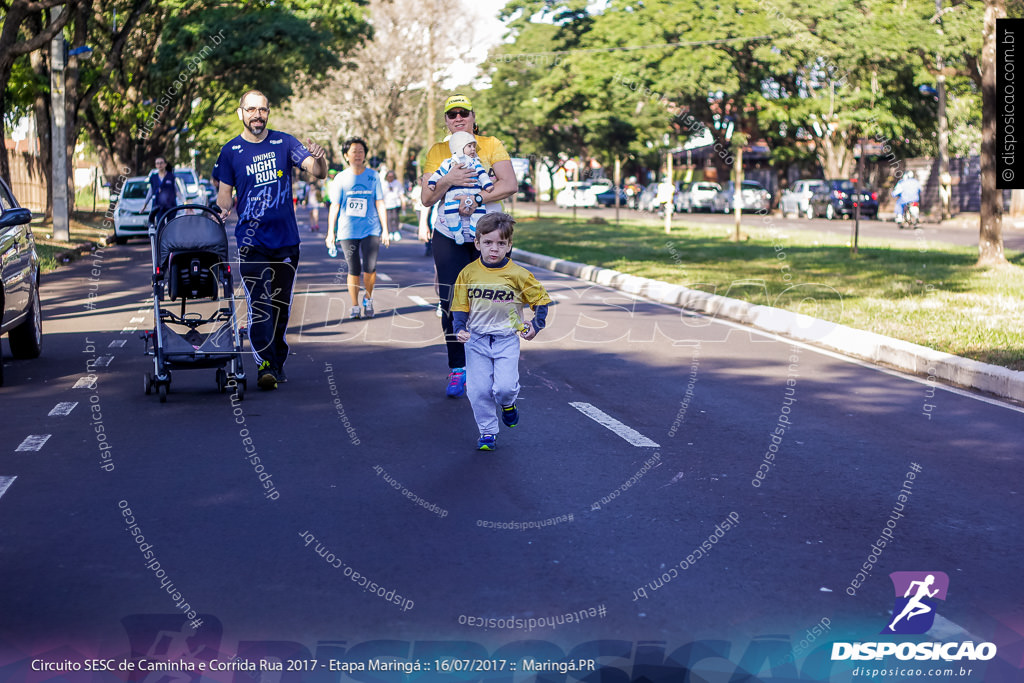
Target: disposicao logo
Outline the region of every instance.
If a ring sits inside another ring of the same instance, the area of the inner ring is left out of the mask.
[[[928,632],[934,624],[937,601],[946,599],[949,583],[949,575],[937,571],[895,572],[890,574],[895,594],[893,617],[880,634],[920,635]],[[847,660],[878,660],[888,656],[894,656],[900,660],[986,661],[994,658],[997,652],[996,646],[990,642],[975,643],[970,641],[960,642],[839,642],[833,643],[831,657],[832,661]]]
[[[930,572],[894,572],[890,574],[895,593],[893,612],[894,617],[887,627],[880,632],[883,634],[924,634],[932,628],[935,616],[935,607],[938,600],[945,600],[949,584],[949,576],[943,572],[934,571]]]

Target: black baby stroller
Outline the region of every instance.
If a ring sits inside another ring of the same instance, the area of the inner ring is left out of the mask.
[[[227,236],[219,212],[202,205],[182,205],[164,212],[150,228],[153,274],[154,330],[145,334],[147,354],[154,356],[154,371],[145,375],[145,391],[148,396],[156,388],[161,403],[165,402],[171,381],[171,368],[216,368],[216,385],[222,394],[230,387],[240,401],[244,397],[246,382],[241,356],[242,346],[237,322]],[[189,304],[222,300],[225,304],[208,315],[188,310]],[[162,308],[164,300],[180,300],[180,313]],[[216,325],[212,331],[200,332],[200,327]],[[188,215],[180,212],[193,209],[196,214]],[[181,335],[174,328],[188,330]]]

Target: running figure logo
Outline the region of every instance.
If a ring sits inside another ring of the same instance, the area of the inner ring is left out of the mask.
[[[948,575],[942,572],[894,572],[890,574],[895,593],[892,622],[880,633],[885,634],[923,634],[932,628],[935,616],[935,605],[938,600],[945,600],[949,582]]]

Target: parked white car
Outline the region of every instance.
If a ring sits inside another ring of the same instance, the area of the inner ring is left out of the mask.
[[[195,204],[206,205],[206,200],[205,191],[201,186],[195,171],[190,168],[183,168],[181,169],[175,169],[174,174],[185,184],[185,201],[189,204]]]
[[[792,187],[784,191],[780,199],[780,207],[783,217],[798,216],[802,215],[811,218],[811,213],[809,201],[816,190],[825,186],[825,181],[817,179],[797,180]]]
[[[690,184],[676,195],[676,210],[680,212],[710,211],[714,209],[716,196],[723,190],[717,183],[702,181]]]
[[[149,208],[144,208],[146,197],[150,187],[148,177],[139,176],[129,178],[125,180],[117,199],[114,214],[114,232],[116,244],[123,244],[131,237],[146,237],[148,233],[148,218],[150,213]]]
[[[579,181],[568,182],[566,187],[557,194],[555,202],[557,206],[564,208],[575,207],[593,207],[597,206],[597,201],[596,196],[597,192],[591,183]],[[607,189],[601,186],[598,191]]]

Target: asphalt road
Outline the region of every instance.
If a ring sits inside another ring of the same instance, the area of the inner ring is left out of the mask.
[[[971,674],[932,680],[1021,681],[1020,641],[1023,621],[1020,409],[544,271],[536,272],[557,302],[541,337],[522,345],[520,427],[501,432],[495,453],[479,453],[469,402],[444,398],[445,358],[433,305],[432,265],[418,242],[399,241],[381,255],[375,320],[345,322],[342,261],[329,259],[318,235],[306,233],[291,323],[290,381],[274,392],[249,391],[240,403],[217,391],[212,370],[177,371],[166,405],[143,393],[143,375],[151,366],[137,333],[152,327],[148,246],[135,242],[74,264],[45,279],[45,354],[36,361],[11,361],[5,344],[3,453],[0,464],[0,681],[214,680],[221,681],[598,681],[859,680],[857,666],[909,666],[903,661],[829,661],[832,641],[992,641],[999,653],[988,662],[909,662],[917,668],[971,667]],[[878,635],[893,618],[894,590],[890,572],[945,572],[950,585],[929,635]],[[79,664],[92,657],[110,658],[119,673],[41,672],[33,669]],[[423,673],[331,671],[390,661],[421,665]],[[199,671],[213,662],[264,662],[258,671]],[[530,660],[550,666],[583,659],[580,671],[536,673]],[[152,661],[184,662],[185,671],[150,671]],[[919,680],[905,672],[875,680]],[[296,671],[271,671],[279,660]]]

